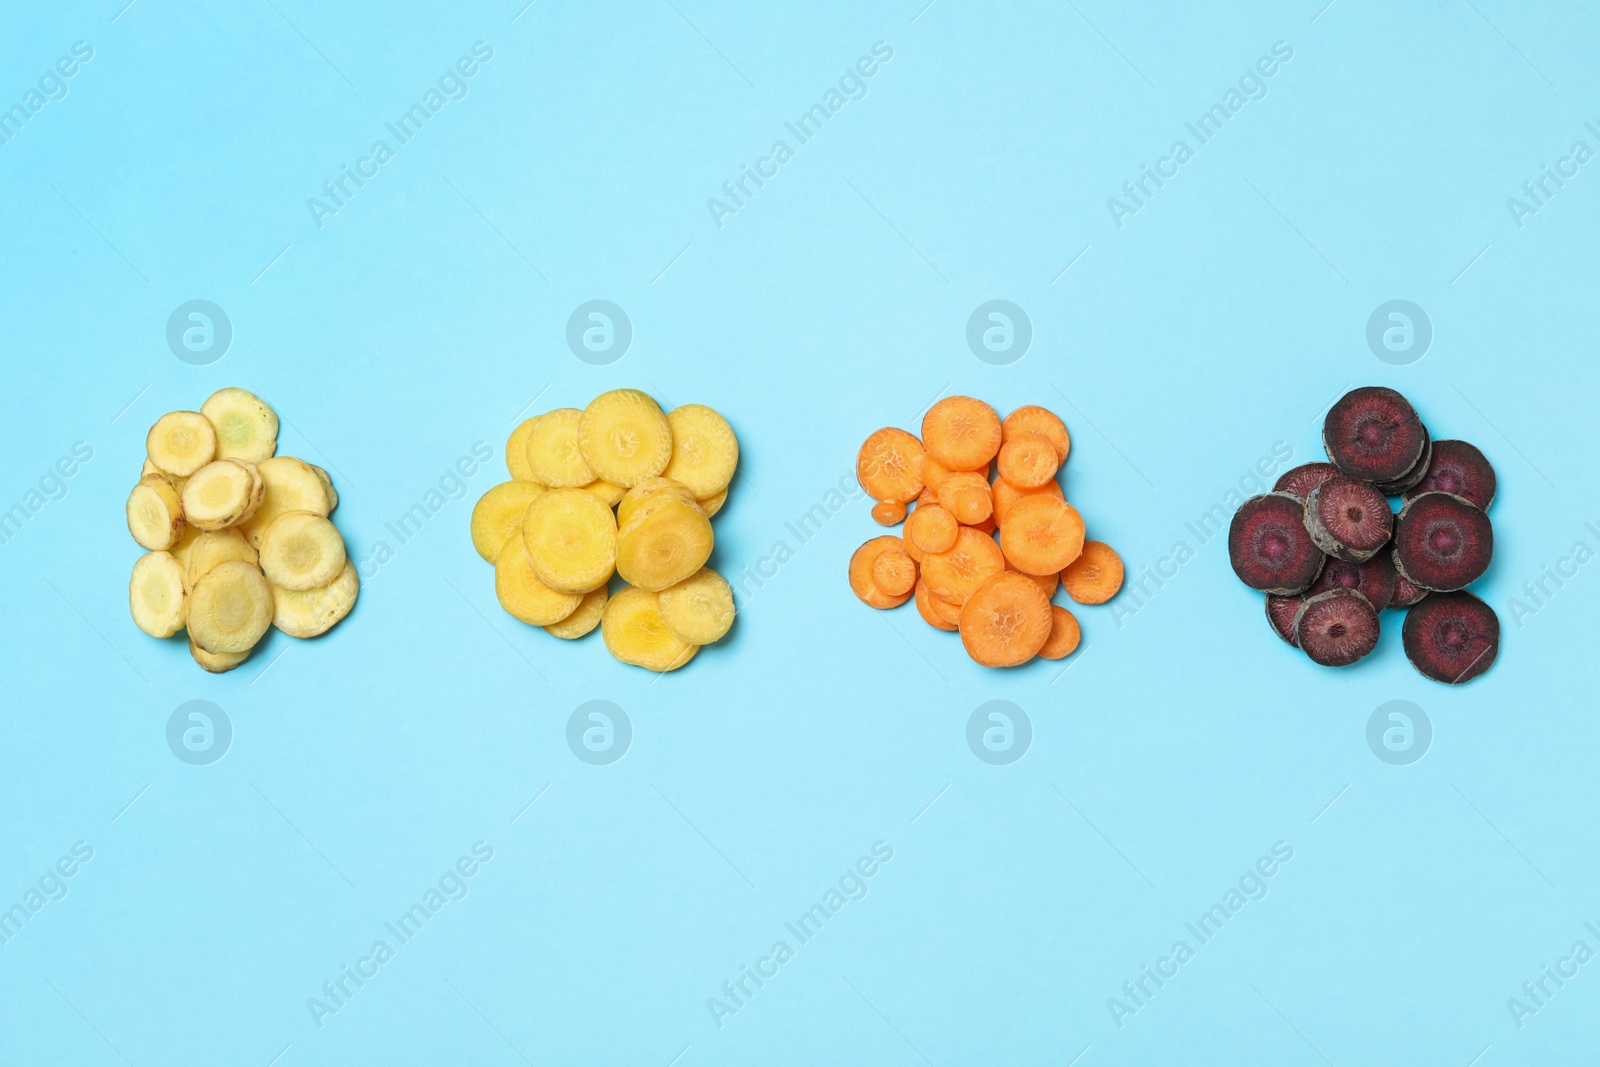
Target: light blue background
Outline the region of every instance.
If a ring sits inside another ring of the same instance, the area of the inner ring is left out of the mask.
[[[1518,627],[1506,602],[1600,525],[1595,476],[1595,162],[1518,229],[1505,203],[1600,121],[1593,8],[1490,0],[1244,4],[722,2],[355,4],[6,4],[0,36],[0,103],[11,105],[79,39],[96,55],[0,153],[4,373],[0,505],[9,508],[78,440],[95,455],[0,553],[6,693],[0,728],[0,901],[9,906],[80,839],[95,856],[0,954],[0,1062],[101,1064],[568,1063],[698,1064],[1567,1063],[1593,1059],[1600,962],[1592,962],[1519,1030],[1505,1003],[1600,921],[1594,635],[1600,564],[1590,563]],[[1392,613],[1377,654],[1341,674],[1318,669],[1273,637],[1217,539],[1200,546],[1186,529],[1281,441],[1309,461],[1326,404],[1358,382],[1402,388],[1438,436],[1475,440],[1499,468],[1495,563],[1480,588],[1506,624],[1500,660],[1480,681],[1450,690],[1409,668]],[[786,541],[794,554],[749,602],[731,639],[662,679],[613,661],[597,639],[562,644],[503,615],[466,533],[472,499],[504,476],[500,446],[520,415],[626,385],[724,410],[741,436],[743,471],[717,524],[717,563],[734,576]],[[1187,540],[1197,553],[1136,612],[1082,609],[1085,648],[1065,664],[986,672],[906,609],[871,613],[846,588],[847,555],[876,529],[858,497],[802,546],[784,526],[825,497],[872,428],[906,424],[941,391],[1057,408],[1074,432],[1067,493],[1136,575]],[[273,636],[241,670],[214,678],[127,619],[125,501],[150,422],[227,384],[255,388],[284,416],[280,448],[329,468],[344,500],[335,516],[358,559],[479,440],[497,457],[365,583],[353,617],[315,643]],[[305,202],[481,39],[495,58],[321,230]],[[894,58],[743,210],[716,227],[705,204],[879,40]],[[1116,1027],[1108,1001],[1279,840],[1295,857],[1143,1010]],[[322,1029],[305,1004],[480,839],[495,858]],[[706,1005],[878,840],[895,850],[868,887],[720,1029]],[[1280,40],[1294,59],[1119,230],[1105,204]],[[198,769],[173,758],[163,732],[175,706],[199,697],[225,707],[236,734],[224,760]],[[1033,747],[1011,767],[980,763],[964,742],[968,714],[988,699],[1014,700],[1032,717]],[[567,315],[592,297],[620,303],[637,333],[625,359],[595,368],[566,349]],[[966,349],[967,315],[994,297],[1025,307],[1036,337],[1020,363],[993,368]],[[194,368],[166,348],[167,316],[194,297],[224,306],[237,334],[224,360]],[[1391,367],[1366,348],[1367,316],[1392,297],[1425,307],[1436,337],[1420,363]],[[591,698],[626,708],[636,735],[620,763],[590,767],[565,746],[567,716]],[[1394,768],[1367,749],[1367,716],[1387,699],[1416,701],[1436,730],[1425,759]]]

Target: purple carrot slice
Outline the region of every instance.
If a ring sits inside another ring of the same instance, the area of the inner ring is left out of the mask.
[[[1396,520],[1394,536],[1394,561],[1397,571],[1413,584],[1435,592],[1444,592],[1462,589],[1482,575],[1491,563],[1493,548],[1493,530],[1487,515],[1464,498],[1443,492],[1430,492],[1415,497],[1405,504]]]
[[[1380,552],[1364,562],[1354,563],[1336,558],[1329,558],[1318,578],[1307,591],[1306,597],[1339,588],[1353,589],[1362,593],[1377,611],[1381,612],[1391,605],[1396,591],[1397,575],[1387,554]]]
[[[1304,502],[1294,495],[1274,492],[1257,496],[1245,501],[1232,517],[1229,533],[1229,555],[1234,571],[1247,586],[1264,592],[1287,596],[1301,592],[1315,580],[1322,566],[1323,555],[1313,542],[1304,522]]]
[[[1339,471],[1333,464],[1324,462],[1312,462],[1303,464],[1283,473],[1272,488],[1276,492],[1286,492],[1303,499],[1309,496],[1311,491]]]
[[[1392,608],[1407,608],[1415,605],[1430,595],[1430,591],[1414,584],[1396,571],[1394,593],[1389,605]]]
[[[1274,632],[1289,645],[1298,647],[1294,634],[1294,622],[1303,600],[1302,596],[1279,596],[1268,593],[1265,597],[1266,616]]]
[[[1373,482],[1393,482],[1413,472],[1423,454],[1428,434],[1412,405],[1397,391],[1383,387],[1360,387],[1347,393],[1331,407],[1325,420],[1323,431],[1324,446],[1331,462],[1352,479]]]
[[[1434,443],[1431,461],[1424,477],[1412,488],[1405,492],[1405,501],[1429,492],[1446,492],[1463,498],[1482,510],[1487,510],[1495,495],[1497,481],[1494,469],[1479,449],[1466,441],[1447,440]]]
[[[1393,481],[1375,483],[1376,487],[1387,495],[1395,496],[1403,494],[1420,483],[1426,475],[1432,458],[1433,442],[1424,427],[1424,447],[1422,455],[1412,469],[1404,475]]]
[[[1497,615],[1489,605],[1468,591],[1432,594],[1407,612],[1402,631],[1402,641],[1407,656],[1419,672],[1431,679],[1449,684],[1461,684],[1484,673],[1498,656],[1500,625]]]
[[[1315,662],[1323,666],[1343,667],[1354,663],[1375,649],[1379,635],[1379,616],[1372,604],[1360,593],[1351,589],[1338,589],[1305,598],[1294,623],[1294,634],[1299,647]]]
[[[1361,562],[1371,558],[1389,541],[1393,526],[1393,515],[1385,495],[1369,484],[1337,474],[1313,489],[1305,504],[1304,521],[1314,543],[1323,552],[1351,562]]]

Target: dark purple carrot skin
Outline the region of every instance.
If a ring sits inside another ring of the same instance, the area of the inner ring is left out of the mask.
[[[1339,473],[1338,468],[1331,463],[1321,462],[1311,462],[1295,467],[1281,475],[1272,490],[1276,492],[1285,492],[1305,500],[1313,489],[1332,476]]]
[[[1411,403],[1397,391],[1383,387],[1360,387],[1347,393],[1331,407],[1324,423],[1323,442],[1330,461],[1349,477],[1368,482],[1395,482],[1413,471],[1424,451],[1427,432]]]
[[[1293,633],[1300,647],[1312,661],[1324,666],[1341,667],[1353,664],[1371,652],[1377,646],[1380,630],[1378,613],[1362,593],[1349,589],[1338,589],[1305,598],[1296,617]]]
[[[1291,494],[1273,492],[1260,495],[1245,501],[1234,514],[1229,529],[1229,558],[1236,575],[1249,587],[1263,592],[1286,596],[1300,593],[1317,578],[1324,558],[1304,526],[1304,502]]]
[[[1460,590],[1483,575],[1492,561],[1493,547],[1492,525],[1485,513],[1463,498],[1439,491],[1414,497],[1404,505],[1395,523],[1393,559],[1398,573],[1415,585],[1437,593]]]
[[[1402,641],[1407,657],[1418,671],[1428,678],[1448,684],[1462,684],[1484,673],[1497,658],[1500,639],[1500,623],[1492,607],[1469,592],[1457,591],[1433,594],[1408,611],[1402,630]]]
[[[1497,487],[1497,477],[1493,467],[1480,450],[1468,442],[1457,440],[1435,441],[1428,470],[1419,482],[1404,493],[1405,501],[1428,492],[1448,492],[1466,499],[1475,506],[1486,511],[1493,500]]]
[[[1352,562],[1362,562],[1375,556],[1389,540],[1393,526],[1393,514],[1384,495],[1369,484],[1336,474],[1315,488],[1306,502],[1304,511],[1305,525],[1317,547],[1326,554]]]

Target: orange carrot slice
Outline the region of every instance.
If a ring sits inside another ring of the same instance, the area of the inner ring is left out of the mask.
[[[1057,451],[1060,464],[1065,464],[1070,450],[1070,437],[1064,424],[1055,414],[1040,406],[1030,405],[1013,410],[1002,423],[1002,442],[1022,433],[1037,432],[1048,438]]]
[[[1049,599],[1053,597],[1060,584],[1058,572],[1045,575],[1027,575],[1039,585]]]
[[[997,461],[997,467],[1001,478],[1020,489],[1035,489],[1043,487],[1053,479],[1060,465],[1058,454],[1050,439],[1039,433],[1027,432],[1013,435],[1002,444]]]
[[[934,614],[947,624],[950,630],[956,630],[959,624],[961,605],[936,595],[930,588],[927,595],[928,604]]]
[[[954,514],[941,505],[919,506],[907,520],[904,535],[907,541],[924,554],[948,551],[955,544],[960,524]]]
[[[868,437],[859,450],[856,467],[858,480],[867,493],[877,500],[902,503],[916,499],[923,489],[921,466],[924,448],[917,438],[903,430],[890,427],[876,431]]]
[[[872,565],[871,576],[874,586],[882,593],[893,597],[912,592],[918,580],[918,566],[901,546],[897,545],[886,549],[877,555]]]
[[[992,514],[993,502],[990,485],[981,473],[975,472],[952,472],[943,479],[939,491],[939,503],[961,523],[967,525],[976,525]]]
[[[905,520],[907,513],[904,503],[889,501],[879,501],[871,510],[871,517],[882,526],[894,526]]]
[[[998,523],[1003,524],[1007,510],[1011,504],[1025,496],[1036,494],[1043,494],[1064,500],[1064,495],[1059,482],[1049,481],[1039,488],[1023,490],[1013,485],[1002,477],[991,484],[994,517]]]
[[[959,625],[961,639],[970,657],[979,664],[992,667],[1015,666],[1026,662],[1038,654],[1051,634],[1053,624],[1051,606],[1039,586],[1025,575],[1003,572],[987,579],[975,589],[962,606]]]
[[[950,471],[929,455],[925,453],[921,463],[921,472],[925,486],[936,493],[938,488],[944,477]]]
[[[993,408],[981,401],[968,396],[952,396],[939,401],[930,408],[922,422],[923,441],[927,452],[940,464],[953,471],[978,471],[983,469],[998,453],[1002,436],[1001,423]]]
[[[907,532],[910,524],[909,517],[906,526],[901,532],[901,547],[920,568],[924,562],[927,554],[912,541]]]
[[[1096,541],[1085,541],[1079,557],[1060,573],[1061,582],[1072,599],[1081,604],[1102,604],[1112,598],[1120,588],[1124,577],[1124,565],[1117,553],[1107,544]]]
[[[1076,650],[1080,642],[1081,633],[1078,621],[1068,610],[1059,606],[1051,605],[1052,625],[1049,637],[1039,651],[1039,655],[1045,659],[1056,660],[1063,658]]]
[[[935,606],[935,600],[929,592],[925,582],[919,580],[915,586],[914,598],[918,612],[929,625],[944,631],[955,631],[958,627],[957,623],[940,614]],[[956,609],[957,617],[960,609]]]
[[[903,552],[900,538],[890,535],[882,535],[866,541],[853,553],[849,565],[849,580],[852,591],[865,603],[875,608],[886,609],[897,607],[909,599],[909,593],[893,595],[878,589],[872,578],[873,565],[879,556],[891,548]]]
[[[983,581],[1005,570],[1005,559],[1000,548],[991,537],[969,527],[963,527],[958,532],[956,543],[947,552],[927,555],[922,566],[922,572],[932,594],[961,605]]]
[[[1005,522],[1000,531],[1000,545],[1005,557],[1015,569],[1029,575],[1041,575],[1061,570],[1078,558],[1082,550],[1085,530],[1082,518],[1071,505],[1046,494],[1034,494],[1018,500],[1008,508]]]

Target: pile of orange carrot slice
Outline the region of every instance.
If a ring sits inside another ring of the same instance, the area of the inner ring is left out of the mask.
[[[1002,421],[990,405],[968,396],[951,396],[934,403],[922,421],[921,438],[898,428],[883,428],[868,436],[857,456],[857,480],[875,501],[871,516],[884,527],[905,524],[900,536],[874,536],[854,552],[849,565],[850,588],[870,607],[889,610],[913,599],[922,618],[937,629],[957,632],[972,660],[988,667],[1016,666],[1035,658],[1062,659],[1080,646],[1080,625],[1070,610],[1050,602],[1060,587],[1078,604],[1103,604],[1117,594],[1123,579],[1123,561],[1103,542],[1086,540],[1084,519],[1066,500],[1057,477],[1070,451],[1070,437],[1063,421],[1043,406],[1018,407]]]

